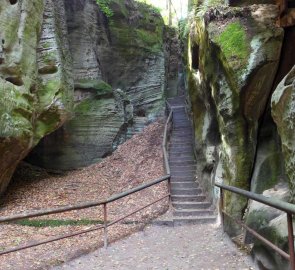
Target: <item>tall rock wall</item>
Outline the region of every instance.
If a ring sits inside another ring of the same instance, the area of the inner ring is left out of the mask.
[[[191,100],[194,116],[196,143],[197,152],[200,160],[199,165],[200,176],[204,179],[208,191],[212,191],[212,185],[217,178],[227,184],[249,190],[256,151],[259,120],[265,109],[278,66],[283,37],[283,30],[275,26],[276,10],[274,6],[253,6],[249,8],[232,8],[228,7],[211,9],[202,17],[193,22],[190,37],[190,68],[189,84]],[[226,194],[226,209],[233,215],[240,218],[247,204],[246,199],[233,195]],[[233,224],[228,224],[230,232],[234,232]]]
[[[14,1],[0,0],[0,8],[0,112],[0,194],[5,190],[17,165],[38,142],[42,137],[56,129],[68,118],[72,103],[73,85],[71,77],[71,62],[68,51],[68,44],[65,37],[67,30],[65,26],[65,12],[63,1],[53,1],[49,0],[39,1],[32,0]]]
[[[294,108],[294,69],[295,59],[292,47],[295,40],[294,29],[290,28],[285,30],[277,26],[278,10],[277,6],[271,4],[246,6],[241,2],[238,7],[200,5],[192,12],[190,23],[188,62],[189,77],[188,84],[195,131],[195,141],[198,163],[197,173],[213,202],[218,200],[219,190],[213,186],[216,181],[293,203],[294,197],[294,125],[295,121]],[[256,203],[249,202],[241,196],[226,193],[225,202],[225,210],[236,219],[243,219],[251,227],[287,251],[287,243],[286,217],[280,212]],[[268,269],[287,269],[288,265],[282,258],[247,234],[245,239],[247,243],[254,243],[254,252],[260,265]],[[225,218],[225,229],[232,236],[240,233],[240,228],[229,219]],[[195,0],[191,7],[198,5]]]
[[[106,17],[94,0],[65,0],[66,15],[70,53],[73,60],[74,90],[75,107],[72,119],[52,135],[45,137],[26,160],[43,167],[54,170],[70,170],[91,164],[98,161],[113,151],[115,146],[126,138],[127,125],[132,125],[133,112],[139,116],[145,116],[152,119],[163,112],[163,97],[165,86],[165,62],[163,41],[164,37],[164,24],[162,18],[158,12],[148,5],[129,0],[124,1],[112,0],[109,7],[113,14],[110,18]]]

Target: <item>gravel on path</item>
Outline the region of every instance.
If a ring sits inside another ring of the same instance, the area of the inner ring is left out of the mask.
[[[190,225],[175,227],[155,226],[151,225],[145,228],[144,230],[112,244],[106,249],[102,248],[94,252],[76,259],[66,264],[51,269],[54,270],[63,270],[67,269],[76,270],[80,269],[87,270],[99,269],[100,270],[110,270],[114,269],[119,270],[131,270],[135,269],[150,270],[154,269],[169,270],[210,270],[223,270],[236,269],[240,270],[249,269],[257,269],[249,256],[237,249],[235,245],[222,233],[221,229],[214,224],[205,224],[201,225]]]

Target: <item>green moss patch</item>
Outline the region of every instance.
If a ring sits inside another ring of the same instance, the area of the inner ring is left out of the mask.
[[[112,92],[112,87],[108,84],[105,82],[101,80],[83,79],[82,79],[75,83],[75,88],[91,90],[96,90],[97,92],[97,94],[101,95],[108,94]]]
[[[245,30],[243,26],[240,22],[234,22],[227,25],[223,31],[215,40],[215,41],[220,47],[223,53],[228,61],[232,62],[233,66],[238,67],[244,66],[249,55],[250,49]]]
[[[68,220],[51,219],[45,220],[46,219],[42,219],[38,220],[20,220],[13,223],[19,225],[24,226],[35,227],[39,228],[46,227],[52,227],[71,226],[76,226],[91,225],[102,224],[104,223],[103,220],[91,220],[87,219],[75,220]]]

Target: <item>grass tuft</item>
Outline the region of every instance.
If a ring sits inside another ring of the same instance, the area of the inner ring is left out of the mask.
[[[42,219],[38,220],[20,220],[13,223],[19,225],[23,226],[38,227],[38,228],[47,227],[52,227],[71,226],[76,226],[91,225],[102,224],[104,223],[103,220],[90,220],[86,219],[76,220],[64,220],[52,219],[44,220],[46,219]]]

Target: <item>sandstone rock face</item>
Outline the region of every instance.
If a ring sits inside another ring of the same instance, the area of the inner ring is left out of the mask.
[[[89,0],[65,0],[68,35],[67,36],[73,61],[73,70],[75,90],[74,92],[75,106],[73,118],[60,129],[43,140],[27,159],[32,163],[53,170],[69,170],[85,166],[96,162],[113,151],[118,144],[126,139],[127,126],[132,124],[133,115],[144,116],[151,120],[163,111],[163,97],[165,86],[165,62],[163,41],[164,37],[164,24],[160,14],[147,5],[128,0],[124,1],[111,0],[110,7],[114,15],[108,19],[101,11],[95,1]],[[123,91],[112,91],[117,88]]]
[[[293,51],[294,37],[294,28],[282,29],[277,27],[275,22],[278,12],[275,5],[254,5],[247,7],[230,8],[226,7],[212,8],[202,14],[198,13],[197,18],[192,21],[189,44],[189,89],[195,127],[195,140],[198,162],[198,174],[213,201],[218,197],[218,189],[213,188],[214,182],[221,182],[285,201],[294,202],[294,192],[295,137],[294,133],[295,75]],[[233,216],[244,221],[251,227],[284,250],[288,251],[286,215],[282,212],[256,202],[250,202],[247,209],[247,200],[235,195],[227,194],[225,200],[226,211]],[[288,263],[267,247],[247,234],[245,242],[254,243],[253,251],[258,263],[264,269],[288,269]],[[230,220],[225,219],[225,229],[231,235],[238,234],[239,230]],[[242,6],[251,1],[238,2]],[[280,54],[282,45],[284,50]]]
[[[145,4],[129,0],[124,1],[112,0],[110,7],[115,14],[111,18],[106,30],[108,34],[108,43],[102,43],[99,50],[100,60],[105,77],[107,82],[115,88],[120,88],[126,93],[131,102],[134,107],[134,114],[141,116],[147,116],[151,118],[162,111],[164,88],[165,90],[165,66],[164,47],[163,43],[164,39],[164,23],[160,14],[150,6]]]
[[[65,26],[65,17],[63,1],[31,1],[27,0],[19,1],[10,1],[0,0],[0,19],[0,132],[0,193],[4,191],[18,163],[39,141],[42,137],[58,128],[68,118],[72,105],[73,84],[71,74],[71,61],[68,51],[68,44],[65,38],[67,30]]]
[[[55,170],[69,170],[79,168],[100,161],[102,157],[112,153],[114,144],[119,144],[116,142],[125,139],[120,137],[122,129],[126,126],[129,120],[128,115],[132,117],[132,107],[130,115],[129,101],[124,93],[120,90],[116,90],[110,93],[98,96],[90,93],[88,97],[75,105],[75,117],[66,123],[59,129],[50,135],[44,138],[38,146],[27,159],[31,163],[40,165],[48,169]]]
[[[197,17],[192,23],[190,37],[190,50],[189,57],[190,61],[189,88],[195,128],[195,141],[197,154],[199,161],[198,171],[209,194],[214,199],[213,187],[214,181],[221,181],[227,184],[249,190],[253,167],[255,163],[257,148],[257,138],[259,121],[265,110],[279,62],[284,30],[275,26],[275,20],[277,13],[276,7],[271,5],[256,5],[251,7],[239,8],[229,8],[229,7],[210,9],[202,16]],[[237,218],[241,218],[243,211],[247,204],[247,199],[231,194],[227,194],[225,204],[227,212]],[[231,234],[237,233],[238,229],[230,221],[226,219],[226,230]]]
[[[294,168],[295,162],[295,102],[295,65],[288,74],[277,87],[272,97],[272,115],[277,126],[278,130],[282,143],[282,147],[283,153],[286,172],[290,186],[291,200],[294,204],[295,200],[295,172]]]

